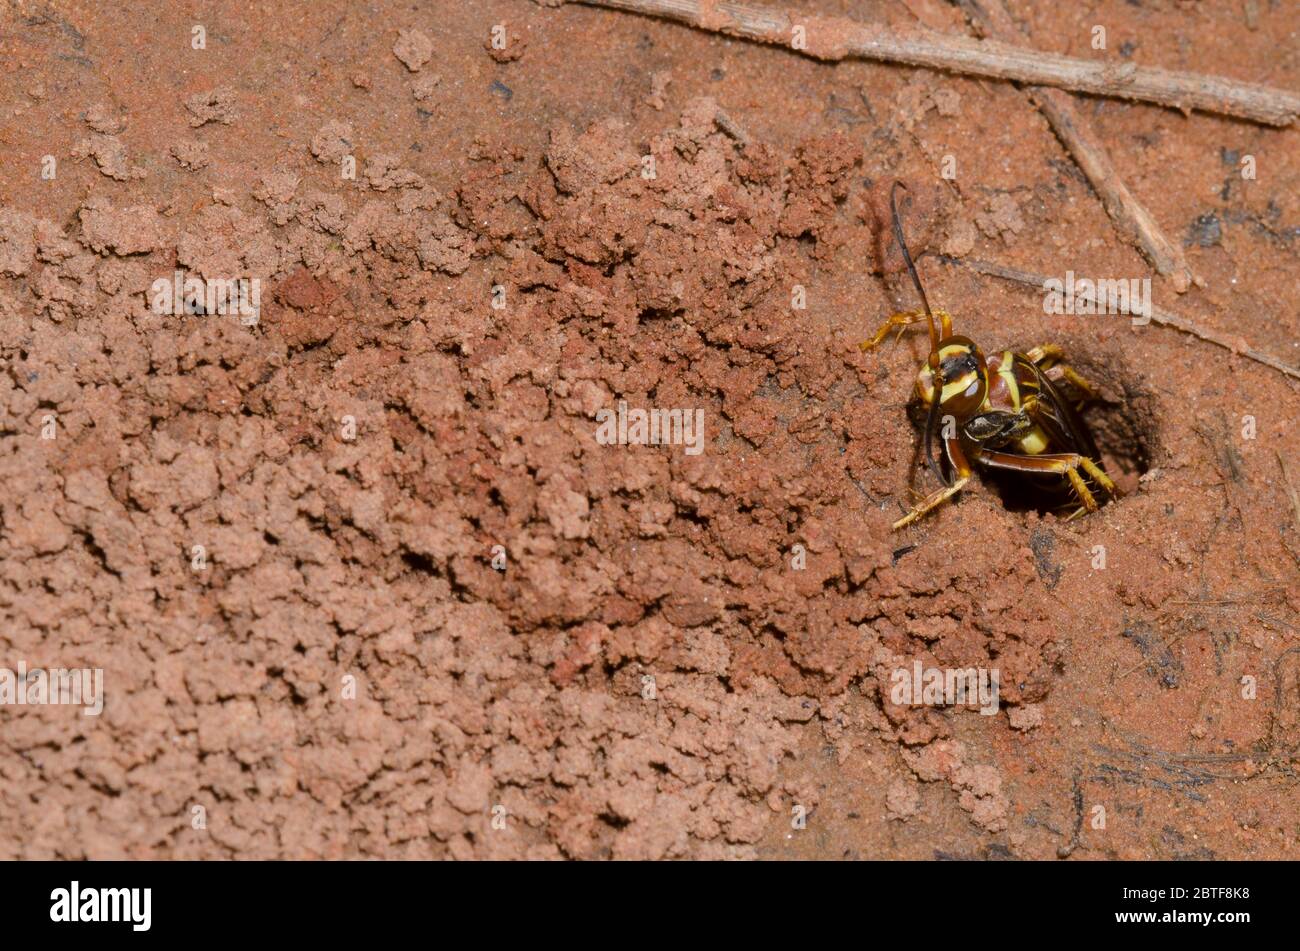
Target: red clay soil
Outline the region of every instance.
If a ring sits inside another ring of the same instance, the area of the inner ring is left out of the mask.
[[[908,239],[923,249],[1056,275],[1148,276],[1026,94],[1009,85],[857,61],[836,65],[619,12],[524,2],[102,4],[13,0],[0,15],[4,73],[0,112],[0,666],[103,668],[103,715],[64,706],[0,707],[0,858],[480,858],[955,857],[1187,858],[1296,856],[1300,829],[1300,462],[1295,381],[1186,335],[1116,316],[1047,316],[1041,293],[923,257],[928,296],[989,351],[1058,342],[1103,391],[1088,418],[1126,497],[1074,522],[1038,510],[1022,485],[977,480],[953,503],[897,534],[889,523],[931,488],[908,407],[925,332],[865,354],[858,347],[892,311],[917,306],[882,217],[889,182],[909,183]],[[1155,279],[1155,303],[1299,363],[1300,132],[1083,97],[1078,104],[1132,190],[1186,253],[1200,284],[1182,296]],[[1300,90],[1300,9],[1293,4],[1011,4],[1038,49],[1201,71]],[[897,705],[890,696],[891,671],[913,665],[1000,671],[1002,711]],[[260,318],[155,312],[150,286],[174,273],[261,281]],[[597,412],[627,406],[703,410],[703,448],[601,444]],[[967,31],[958,10],[936,0],[874,5],[805,0],[802,9]],[[1107,26],[1107,50],[1090,48],[1092,25]]]

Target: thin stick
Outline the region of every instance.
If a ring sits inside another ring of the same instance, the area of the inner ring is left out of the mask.
[[[724,110],[718,109],[715,115],[715,123],[724,133],[737,142],[742,149],[749,144],[749,137],[742,127],[735,122]]]
[[[1300,96],[1278,89],[1213,76],[1066,57],[990,40],[980,41],[919,28],[903,30],[836,17],[813,16],[719,0],[569,0],[589,5],[623,10],[675,20],[701,29],[786,47],[821,60],[836,61],[852,57],[900,63],[960,73],[1058,87],[1099,95],[1153,102],[1186,111],[1191,109],[1234,116],[1276,126],[1289,126],[1300,112]]]
[[[1030,86],[1026,90],[1087,177],[1117,229],[1125,239],[1137,246],[1160,275],[1169,277],[1176,292],[1182,294],[1189,288],[1192,276],[1182,250],[1167,238],[1153,217],[1133,195],[1114,167],[1105,148],[1094,136],[1068,93],[1045,86]],[[988,35],[1009,43],[1024,37],[1014,24],[1002,0],[960,0],[974,22]]]
[[[1157,325],[1171,327],[1270,367],[1292,378],[1300,379],[1300,369],[1288,365],[1273,356],[1248,347],[1241,346],[1239,342],[1215,331],[1202,328],[1189,319],[1151,305],[1150,322]],[[937,254],[939,259],[946,263],[964,266],[983,274],[1042,289],[1049,278],[1043,275],[1010,267],[972,259],[960,259]],[[1100,302],[1095,291],[1083,291],[1076,287],[1072,290],[1075,297],[1088,301],[1096,306]],[[1126,304],[1120,308],[1121,312],[1134,316],[1148,316],[1135,312]]]
[[[1295,486],[1291,480],[1287,465],[1279,451],[1275,450],[1275,454],[1284,479],[1285,486],[1295,514],[1295,527],[1300,531],[1300,494],[1298,494]]]

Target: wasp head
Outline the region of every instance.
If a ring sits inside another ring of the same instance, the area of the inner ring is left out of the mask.
[[[939,368],[943,389],[938,396],[938,411],[962,420],[974,414],[984,402],[988,387],[987,369],[984,358],[977,345],[969,339],[961,336],[950,336],[942,341],[930,360],[919,372],[916,385],[918,397],[928,408],[935,403],[935,366]]]

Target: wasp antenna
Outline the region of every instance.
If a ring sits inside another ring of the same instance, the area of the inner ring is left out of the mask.
[[[929,361],[933,371],[934,393],[927,419],[924,440],[924,450],[928,467],[940,482],[946,485],[951,484],[945,477],[933,451],[933,440],[939,417],[939,409],[943,385],[942,367],[938,358],[940,339],[934,317],[916,267],[905,241],[896,199],[897,190],[901,188],[906,191],[906,186],[900,181],[896,180],[891,188],[890,199],[893,232],[915,287],[924,307],[930,334],[931,349]]]
[[[932,357],[937,357],[939,346],[939,336],[934,317],[916,267],[905,241],[896,199],[897,190],[901,188],[906,191],[907,187],[900,181],[896,180],[891,188],[890,199],[893,232],[915,287],[922,302],[929,326]]]
[[[924,438],[924,449],[927,465],[938,481],[946,486],[951,484],[950,479],[945,476],[933,451],[933,441],[935,432],[938,427],[939,417],[940,399],[943,389],[942,365],[936,362],[933,368],[934,394],[927,416]]]

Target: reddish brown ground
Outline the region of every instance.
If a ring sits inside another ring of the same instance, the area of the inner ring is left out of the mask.
[[[928,491],[906,405],[923,337],[865,355],[856,347],[892,309],[916,306],[878,225],[884,186],[903,177],[918,196],[908,231],[921,246],[1056,275],[1147,275],[1025,95],[1009,86],[868,63],[831,65],[630,15],[512,0],[364,5],[326,0],[305,5],[13,3],[0,16],[4,74],[0,114],[0,666],[102,666],[107,706],[99,719],[65,707],[0,708],[0,851],[4,857],[1277,857],[1297,854],[1300,684],[1300,526],[1278,457],[1298,480],[1296,385],[1274,371],[1174,332],[1111,318],[1044,316],[1039,293],[925,259],[928,294],[988,349],[1059,341],[1103,385],[1107,403],[1091,416],[1127,498],[1068,525],[982,483],[913,530],[889,532],[911,488]],[[1294,301],[1300,236],[1300,132],[1086,98],[1080,105],[1134,191],[1186,251],[1204,285],[1181,297],[1157,279],[1156,302],[1296,363],[1300,328]],[[1300,13],[1294,5],[1149,3],[1012,5],[1041,49],[1211,72],[1300,90]],[[889,671],[912,662],[1002,671],[1004,712],[899,708],[888,701]],[[147,288],[178,267],[207,276],[264,280],[262,323],[150,312]],[[594,412],[617,403],[705,410],[706,451],[597,445]],[[913,0],[874,14],[960,32],[960,15],[936,0]],[[847,0],[805,0],[809,12],[871,15]],[[1108,27],[1108,52],[1088,48],[1092,24]],[[507,26],[507,50],[488,49],[493,24]],[[190,49],[192,25],[207,27],[207,50]],[[939,182],[944,155],[956,158],[956,181]]]

